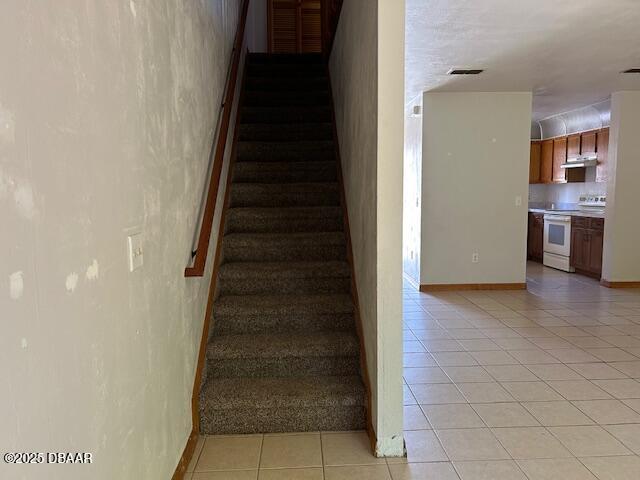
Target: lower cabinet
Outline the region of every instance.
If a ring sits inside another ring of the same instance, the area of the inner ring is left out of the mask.
[[[529,212],[528,229],[527,256],[529,260],[541,262],[543,261],[543,248],[544,226],[544,214],[540,213],[533,213]]]
[[[597,278],[601,278],[602,267],[604,220],[600,218],[580,217],[572,217],[571,242],[571,251],[570,264],[575,268],[577,273],[579,273]]]

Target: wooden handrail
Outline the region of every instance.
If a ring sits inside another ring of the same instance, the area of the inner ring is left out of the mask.
[[[217,198],[219,189],[223,163],[234,99],[245,31],[249,0],[244,0],[241,9],[238,27],[234,41],[227,87],[222,106],[221,122],[216,144],[210,180],[196,248],[193,254],[193,265],[185,268],[184,277],[199,277],[204,275]]]

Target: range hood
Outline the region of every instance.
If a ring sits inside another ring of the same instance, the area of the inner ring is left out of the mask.
[[[592,167],[597,165],[597,154],[589,154],[573,158],[567,159],[567,162],[559,166],[564,169],[573,168],[579,168]]]

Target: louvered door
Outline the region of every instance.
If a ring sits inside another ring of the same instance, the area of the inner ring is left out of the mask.
[[[305,53],[318,53],[322,51],[321,9],[321,0],[301,0],[300,5],[300,52]]]
[[[269,44],[270,52],[275,53],[298,53],[298,0],[269,0]]]
[[[268,0],[269,26],[269,48],[271,53],[310,53],[322,51],[322,0]]]

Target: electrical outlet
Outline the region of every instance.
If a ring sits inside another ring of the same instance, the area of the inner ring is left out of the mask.
[[[142,238],[142,234],[138,233],[138,234],[129,235],[127,239],[128,241],[128,249],[129,271],[132,272],[137,269],[143,266],[143,253]]]
[[[474,252],[472,255],[472,263],[479,263],[479,254],[478,252]]]

